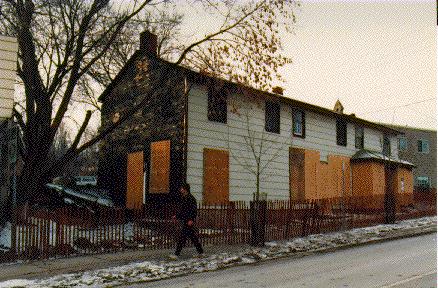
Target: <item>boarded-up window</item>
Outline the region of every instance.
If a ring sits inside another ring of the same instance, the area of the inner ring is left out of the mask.
[[[151,143],[150,150],[150,170],[149,189],[149,193],[169,193],[170,164],[170,140],[165,140]]]
[[[204,173],[203,202],[208,204],[212,204],[225,203],[229,201],[229,155],[228,151],[221,150],[209,149],[205,148],[203,156],[204,158]]]
[[[126,207],[131,209],[133,208],[137,208],[143,204],[144,182],[144,163],[143,150],[138,152],[130,153],[127,158],[127,186],[126,203]]]

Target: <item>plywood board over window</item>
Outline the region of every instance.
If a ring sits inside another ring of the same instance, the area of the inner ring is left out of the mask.
[[[225,203],[229,201],[229,152],[224,150],[211,149],[205,148],[203,152],[204,166],[204,175],[203,198],[203,202],[207,204],[214,204]]]
[[[139,152],[129,153],[127,159],[127,184],[126,203],[126,207],[132,209],[137,208],[143,204],[144,182],[144,162],[143,151],[137,151]]]
[[[291,200],[305,200],[305,167],[304,162],[305,158],[303,149],[299,149],[291,147],[289,152],[290,174],[290,196]]]
[[[170,165],[170,140],[165,140],[151,143],[150,150],[150,168],[149,193],[169,193]]]

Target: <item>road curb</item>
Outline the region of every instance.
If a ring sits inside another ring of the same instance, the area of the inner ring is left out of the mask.
[[[375,239],[371,239],[368,241],[347,244],[334,247],[324,248],[306,251],[285,253],[285,254],[263,259],[259,259],[251,263],[234,263],[230,265],[220,267],[216,270],[195,272],[190,271],[164,278],[150,279],[143,281],[124,283],[114,285],[113,287],[129,287],[130,285],[137,284],[154,282],[162,280],[171,279],[186,276],[192,273],[209,273],[230,268],[244,266],[254,265],[259,265],[266,262],[276,260],[289,258],[290,259],[301,258],[314,255],[334,252],[344,250],[351,248],[386,242],[401,239],[415,237],[435,233],[437,232],[436,224],[432,225],[428,225],[423,227],[416,227],[402,231],[396,231],[398,232],[391,231],[387,234],[393,234],[383,238]]]
[[[377,239],[371,239],[368,241],[353,243],[346,244],[333,247],[324,248],[306,251],[300,252],[293,252],[289,254],[279,256],[274,258],[264,259],[255,263],[250,264],[255,264],[259,262],[267,261],[272,260],[283,258],[295,258],[293,257],[299,258],[316,254],[320,254],[334,252],[351,248],[381,243],[389,241],[420,236],[434,233],[438,232],[437,231],[436,225],[427,229],[422,229],[423,231],[416,232],[412,233],[399,233],[403,235],[395,235]]]

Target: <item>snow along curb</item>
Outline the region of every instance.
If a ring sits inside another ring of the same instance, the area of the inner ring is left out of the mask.
[[[436,217],[427,217],[423,218],[407,220],[391,225],[380,225],[326,234],[317,234],[285,241],[274,241],[266,243],[266,247],[258,248],[248,248],[241,252],[215,254],[203,259],[190,259],[178,261],[147,261],[110,268],[78,273],[60,275],[46,279],[28,280],[19,279],[0,282],[0,287],[55,287],[63,286],[76,287],[110,287],[153,281],[195,273],[218,270],[230,267],[257,263],[268,260],[289,257],[302,257],[318,253],[323,253],[357,246],[426,234],[436,232]]]

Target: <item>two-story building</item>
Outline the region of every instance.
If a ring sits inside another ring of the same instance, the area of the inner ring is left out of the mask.
[[[436,145],[437,141],[437,134],[436,130],[423,129],[404,126],[391,126],[395,129],[402,132],[403,134],[398,135],[398,145],[399,157],[407,160],[415,165],[415,168],[413,169],[414,185],[417,190],[436,190],[437,180],[437,149]]]
[[[102,130],[120,121],[136,106],[142,106],[125,121],[101,143],[98,184],[113,191],[115,201],[130,208],[146,202],[164,203],[177,199],[177,190],[180,183],[186,181],[191,184],[193,196],[206,203],[219,203],[238,200],[251,200],[258,187],[270,199],[313,199],[357,195],[384,194],[389,186],[395,192],[412,193],[412,164],[398,159],[397,130],[343,113],[342,105],[338,102],[333,110],[320,107],[283,96],[280,88],[270,93],[219,79],[178,66],[156,57],[156,36],[146,32],[141,35],[140,50],[136,51],[111,84],[107,88],[99,99],[102,103]]]

